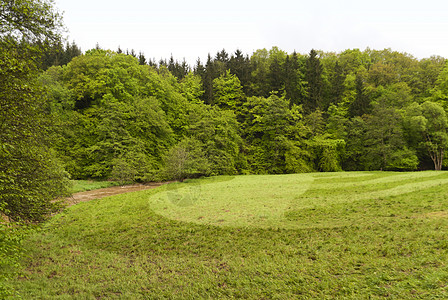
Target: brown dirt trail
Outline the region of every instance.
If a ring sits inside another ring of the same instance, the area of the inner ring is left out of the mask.
[[[81,202],[84,202],[109,196],[131,192],[156,188],[164,184],[171,183],[169,182],[154,182],[154,183],[119,186],[105,188],[81,192],[73,194],[72,196],[66,199],[67,206],[71,206]]]

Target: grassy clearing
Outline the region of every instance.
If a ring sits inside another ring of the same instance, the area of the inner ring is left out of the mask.
[[[381,298],[409,299],[448,298],[448,173],[440,172],[408,173],[359,172],[349,173],[219,177],[172,184],[149,190],[115,196],[76,205],[55,217],[26,241],[28,251],[21,277],[14,283],[19,294],[25,299],[87,299],[91,298],[146,299],[249,298],[253,299],[336,298],[352,299]]]
[[[72,188],[72,193],[74,193],[93,190],[110,187],[120,185],[119,182],[111,181],[103,181],[83,180],[72,180],[73,187]]]

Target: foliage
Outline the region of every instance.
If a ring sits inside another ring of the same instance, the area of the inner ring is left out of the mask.
[[[0,5],[0,36],[3,44],[6,40],[11,43],[21,42],[25,42],[24,46],[29,49],[33,49],[34,43],[43,43],[47,41],[58,41],[62,24],[62,20],[60,15],[53,6],[53,2],[45,0],[21,0],[17,1],[11,0],[4,0]]]
[[[317,50],[312,49],[310,53],[306,63],[306,79],[308,83],[308,92],[307,90],[308,97],[307,101],[304,106],[305,111],[309,113],[319,109],[323,109],[323,88],[324,90],[323,81],[323,67],[318,56]]]
[[[171,80],[171,76],[159,76],[146,66],[139,65],[136,58],[101,50],[95,50],[76,58],[61,70],[61,74],[52,83],[53,106],[60,102],[58,86],[62,84],[67,90],[67,94],[73,96],[75,103],[72,107],[66,106],[59,109],[60,133],[62,137],[57,146],[65,161],[67,168],[75,178],[106,178],[111,176],[117,179],[134,181],[151,180],[156,170],[160,168],[162,158],[174,141],[173,129],[182,118],[172,119],[174,114],[183,115],[178,110],[185,109],[173,100],[177,98],[183,99],[167,81]],[[165,94],[170,92],[174,97]],[[52,72],[52,68],[47,73]]]
[[[342,171],[341,164],[341,159],[343,155],[345,148],[345,141],[341,139],[333,139],[324,135],[320,135],[313,138],[310,144],[316,157],[315,160],[316,160],[317,170],[325,172],[333,172]]]
[[[422,132],[410,124],[406,108],[413,102],[421,103],[426,98],[442,103],[445,59],[435,57],[419,61],[406,53],[400,53],[387,49],[381,51],[352,49],[337,54],[313,50],[307,55],[289,54],[277,47],[256,50],[250,57],[238,50],[232,55],[221,49],[215,56],[209,55],[205,65],[199,59],[192,73],[189,67],[174,60],[146,63],[146,59],[134,51],[116,52],[97,48],[75,58],[63,68],[51,67],[39,80],[49,87],[52,101],[48,106],[50,113],[57,118],[59,131],[57,149],[68,172],[75,178],[113,178],[126,181],[146,181],[168,176],[166,170],[167,157],[179,155],[175,154],[188,139],[203,153],[207,171],[200,174],[274,173],[309,172],[315,170],[403,170],[428,169],[434,155],[427,150],[430,145],[421,141]]]
[[[396,109],[390,106],[392,98],[388,97],[380,100],[374,106],[372,113],[366,120],[366,135],[365,142],[367,150],[366,156],[368,156],[366,167],[372,170],[415,170],[418,165],[418,160],[413,151],[407,148],[401,124],[402,122],[402,117]]]
[[[289,102],[283,97],[279,97],[273,93],[269,98],[253,97],[249,98],[243,107],[241,115],[243,122],[243,137],[251,146],[249,149],[248,158],[249,164],[255,173],[285,173],[286,169],[291,170],[298,170],[292,163],[295,162],[303,166],[306,159],[297,157],[298,153],[303,152],[296,147],[304,147],[303,139],[305,132],[300,108],[296,107],[289,109]],[[286,154],[288,157],[288,166],[286,166]],[[305,170],[311,169],[306,166]]]
[[[418,140],[419,145],[421,145],[426,148],[434,164],[435,170],[441,170],[446,149],[448,145],[448,136],[447,132],[448,122],[446,113],[440,104],[428,101],[420,105],[415,103],[408,108],[406,124],[409,131],[412,132],[417,133],[420,138]]]
[[[197,140],[190,138],[185,138],[172,148],[171,149],[165,158],[165,174],[166,178],[181,181],[181,182],[187,178],[191,178],[210,175],[212,166],[209,161],[205,156],[203,149],[203,145]]]
[[[195,103],[200,103],[202,102],[201,97],[204,93],[203,88],[201,77],[191,72],[184,77],[180,83],[180,87],[181,87],[180,91],[185,98],[190,102]]]
[[[238,132],[238,125],[235,114],[232,111],[222,110],[215,106],[208,106],[194,105],[190,107],[189,119],[187,129],[187,135],[200,142],[203,151],[206,158],[210,164],[211,175],[235,174],[239,166],[239,152],[242,142]]]
[[[34,221],[42,221],[47,214],[53,212],[57,207],[51,200],[66,195],[68,190],[67,177],[54,153],[49,147],[51,143],[51,117],[46,113],[47,101],[43,89],[35,78],[38,69],[35,63],[40,57],[41,53],[45,48],[45,40],[58,40],[60,20],[49,1],[5,1],[0,4],[0,164],[0,208],[2,213],[15,220]]]
[[[230,70],[227,70],[225,74],[213,80],[214,99],[213,103],[217,105],[222,108],[230,109],[235,111],[241,107],[244,98],[242,88],[240,81],[237,76],[230,73]]]
[[[57,210],[58,206],[53,200],[67,195],[69,191],[68,175],[62,168],[55,154],[50,147],[52,134],[51,130],[52,118],[46,112],[47,103],[44,90],[36,79],[39,69],[37,64],[49,44],[60,41],[61,17],[53,7],[51,1],[39,0],[8,0],[0,2],[0,299],[16,294],[7,282],[17,276],[18,260],[21,250],[21,241],[27,230],[25,223],[43,221],[51,213]]]

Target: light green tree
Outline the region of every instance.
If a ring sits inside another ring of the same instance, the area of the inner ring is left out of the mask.
[[[446,112],[448,109],[448,65],[446,65],[440,73],[437,78],[434,88],[430,91],[431,95],[429,98],[430,101],[440,103],[444,108]]]
[[[190,102],[195,103],[202,103],[204,102],[200,99],[204,92],[202,83],[201,78],[199,75],[195,75],[194,73],[190,72],[181,80],[180,85],[180,91],[185,98]]]
[[[236,111],[241,106],[244,99],[244,95],[240,81],[236,75],[230,73],[230,70],[227,70],[226,73],[217,78],[213,80],[214,103],[222,108],[229,109]]]
[[[40,221],[44,219],[47,214],[57,209],[52,200],[67,194],[68,185],[65,174],[49,145],[52,143],[51,136],[51,117],[46,113],[47,103],[44,90],[36,79],[39,71],[37,63],[46,49],[46,45],[50,42],[59,40],[60,22],[60,17],[56,10],[52,7],[51,2],[35,0],[23,1],[14,1],[8,0],[0,2],[0,211],[15,220]]]
[[[203,149],[203,144],[199,141],[193,138],[187,137],[183,139],[172,148],[170,150],[164,159],[165,168],[164,171],[166,179],[172,179],[182,181],[188,178],[192,178],[202,176],[209,176],[211,173],[212,166],[206,156]]]
[[[435,170],[441,170],[442,168],[445,151],[448,146],[448,119],[445,111],[441,105],[434,102],[427,101],[421,104],[414,103],[407,108],[405,120],[405,129],[408,131],[408,135],[417,141],[418,145],[424,147],[429,155],[434,165]]]
[[[1,0],[0,5],[0,298],[4,299],[13,296],[13,290],[7,283],[8,279],[16,276],[23,232],[23,223],[43,221],[51,212],[55,212],[59,207],[52,201],[68,194],[69,184],[67,177],[51,148],[51,117],[46,113],[47,103],[44,91],[37,79],[39,70],[38,65],[49,44],[58,43],[60,39],[61,17],[49,1],[39,0]],[[9,222],[4,221],[9,217]]]

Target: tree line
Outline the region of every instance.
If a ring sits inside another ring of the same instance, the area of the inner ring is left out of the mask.
[[[50,112],[60,123],[56,149],[65,163],[66,170],[75,178],[120,178],[140,181],[226,174],[278,174],[296,172],[357,170],[408,170],[441,169],[447,141],[445,103],[447,72],[445,58],[439,57],[418,60],[408,54],[389,50],[349,50],[339,53],[329,53],[311,50],[309,54],[287,53],[277,48],[256,50],[250,57],[238,50],[230,56],[224,49],[213,58],[209,55],[205,65],[200,61],[192,68],[171,58],[158,64],[147,64],[132,51],[126,54],[97,48],[73,59],[65,66],[52,67],[40,77],[49,91]],[[182,170],[174,170],[174,166],[181,166]]]

